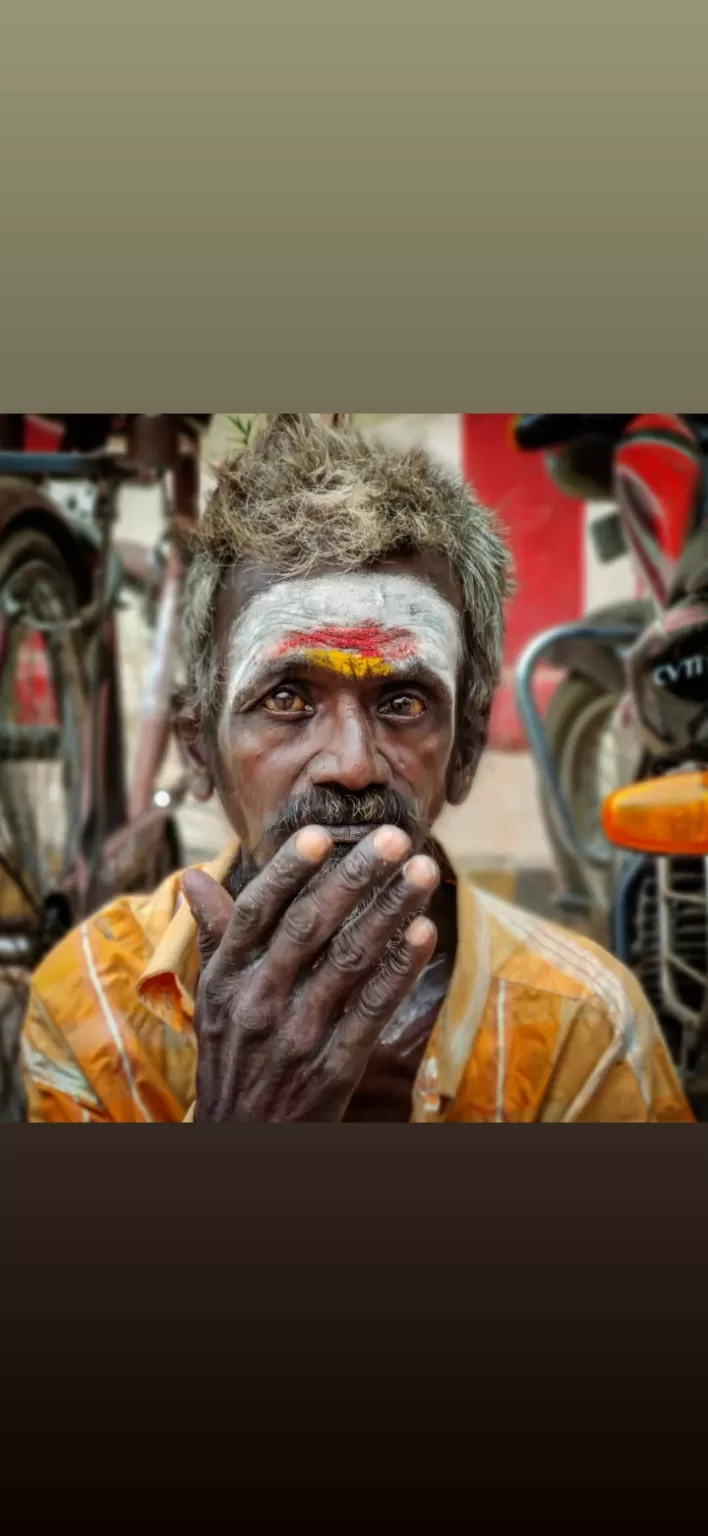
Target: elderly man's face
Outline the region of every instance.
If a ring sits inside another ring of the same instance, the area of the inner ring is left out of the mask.
[[[402,823],[419,847],[444,804],[455,733],[462,655],[461,598],[446,561],[432,555],[404,557],[355,575],[327,569],[301,580],[285,578],[255,562],[232,570],[220,596],[216,622],[220,669],[224,681],[221,712],[209,756],[219,795],[231,822],[256,866],[263,863],[296,828],[317,821],[329,826],[342,850],[380,821]]]

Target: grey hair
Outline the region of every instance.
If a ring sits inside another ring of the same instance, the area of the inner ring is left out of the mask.
[[[338,430],[311,416],[288,414],[267,418],[242,454],[221,466],[215,491],[196,531],[184,596],[182,640],[187,682],[187,708],[209,729],[214,727],[221,706],[223,682],[214,636],[217,600],[226,570],[250,556],[290,576],[306,576],[326,563],[351,572],[394,555],[431,550],[446,556],[461,583],[467,652],[460,727],[484,736],[493,694],[501,673],[504,603],[512,588],[510,555],[491,514],[479,505],[463,481],[432,464],[421,450],[394,452],[352,430]]]

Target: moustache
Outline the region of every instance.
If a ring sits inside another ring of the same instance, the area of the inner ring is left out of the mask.
[[[279,842],[310,825],[322,825],[330,828],[386,824],[400,827],[415,842],[424,828],[420,818],[399,793],[390,789],[373,789],[360,792],[348,792],[313,787],[288,801],[269,828],[270,837]]]
[[[414,849],[435,854],[428,823],[422,819],[400,794],[391,789],[373,789],[360,792],[349,792],[313,787],[289,799],[270,823],[257,848],[251,852],[241,851],[226,885],[235,899],[238,895],[285,841],[307,826],[322,825],[328,828],[385,825],[399,826],[410,838]],[[321,883],[331,869],[342,861],[350,850],[346,844],[335,847],[324,865],[311,879],[296,900]],[[375,892],[358,904],[350,916],[351,921],[364,912],[375,896]]]

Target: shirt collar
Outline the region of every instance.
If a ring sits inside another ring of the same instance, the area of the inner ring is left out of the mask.
[[[193,1018],[195,992],[199,971],[199,956],[197,938],[197,925],[184,896],[180,893],[175,913],[137,984],[138,995],[149,1009],[173,1028],[180,1030]],[[240,844],[238,839],[233,839],[217,858],[208,863],[195,866],[221,884],[233,866],[238,855]]]

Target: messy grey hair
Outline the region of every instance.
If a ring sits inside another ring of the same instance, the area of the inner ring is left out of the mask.
[[[311,416],[288,414],[268,418],[243,453],[221,466],[212,499],[197,527],[185,590],[183,614],[183,652],[187,681],[187,708],[208,731],[214,728],[221,708],[224,682],[214,638],[217,599],[227,569],[251,556],[292,577],[307,575],[327,562],[345,571],[359,570],[393,555],[432,550],[446,555],[462,586],[467,657],[458,735],[477,732],[481,745],[502,659],[504,601],[511,589],[510,556],[490,513],[481,507],[461,480],[433,465],[422,451],[394,452],[352,430],[334,428]]]

